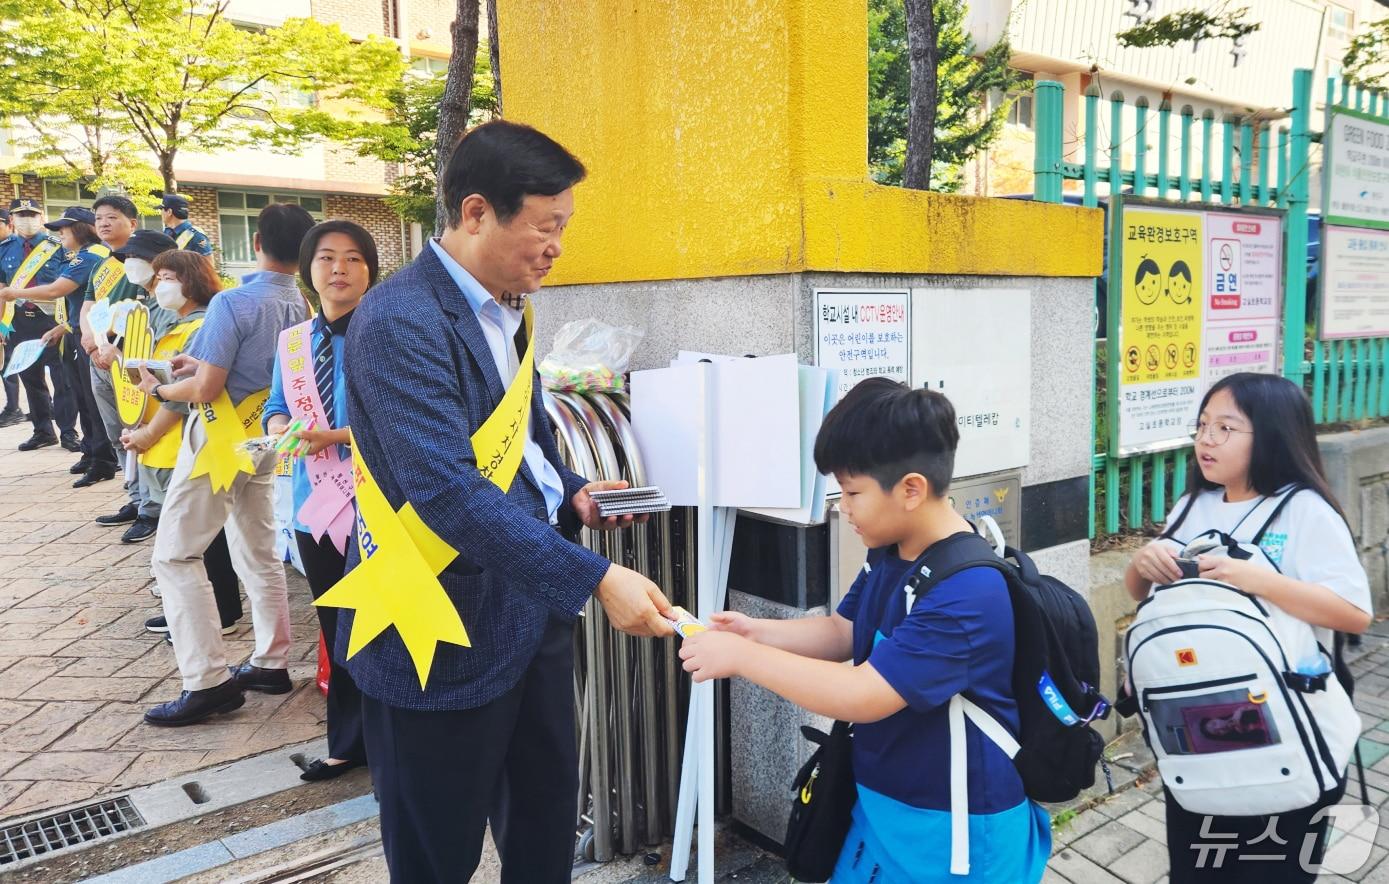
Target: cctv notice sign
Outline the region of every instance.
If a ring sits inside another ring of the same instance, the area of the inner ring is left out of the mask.
[[[1109,449],[1121,456],[1179,448],[1189,443],[1189,428],[1205,390],[1220,377],[1240,371],[1273,372],[1277,369],[1279,320],[1281,308],[1282,214],[1273,210],[1239,209],[1198,205],[1171,208],[1171,203],[1122,198],[1111,201],[1110,274],[1109,291],[1119,293],[1119,310],[1111,310],[1109,320]]]

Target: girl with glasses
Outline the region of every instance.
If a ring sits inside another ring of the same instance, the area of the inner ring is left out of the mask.
[[[1287,379],[1265,374],[1241,373],[1222,378],[1205,394],[1192,429],[1195,445],[1185,494],[1166,519],[1172,532],[1180,525],[1183,537],[1196,537],[1211,529],[1231,535],[1260,503],[1297,487],[1258,543],[1275,568],[1226,555],[1203,555],[1198,559],[1200,577],[1229,584],[1271,606],[1277,614],[1308,623],[1324,647],[1332,648],[1335,632],[1362,633],[1373,620],[1367,579],[1348,524],[1328,485],[1317,445],[1310,404],[1301,389]],[[1315,880],[1328,826],[1328,816],[1320,810],[1339,801],[1345,789],[1344,769],[1337,783],[1309,807],[1273,816],[1207,817],[1184,810],[1165,789],[1167,838],[1172,883],[1210,881],[1302,882]],[[1177,560],[1182,545],[1165,534],[1136,553],[1125,572],[1125,586],[1136,601],[1146,598],[1154,587],[1183,579]],[[1220,832],[1225,845],[1239,841],[1216,868],[1200,845],[1213,839]],[[1337,673],[1346,685],[1350,675],[1338,657]],[[1274,826],[1278,842],[1262,836]],[[1269,861],[1269,854],[1283,854],[1280,862]],[[1259,862],[1239,861],[1243,853]]]

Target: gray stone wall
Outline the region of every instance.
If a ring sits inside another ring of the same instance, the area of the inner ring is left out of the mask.
[[[1389,605],[1389,568],[1386,564],[1386,556],[1389,552],[1389,428],[1381,428],[1322,435],[1318,440],[1330,487],[1346,514],[1352,533],[1356,539],[1367,574],[1376,613],[1384,613]]]

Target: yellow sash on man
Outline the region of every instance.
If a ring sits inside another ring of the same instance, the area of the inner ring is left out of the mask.
[[[9,287],[21,289],[27,287],[39,270],[60,249],[60,244],[54,239],[45,239],[33,248],[21,264],[9,283]],[[5,304],[0,320],[7,327],[12,326],[15,309],[15,301],[10,301]]]
[[[180,422],[172,427],[153,445],[140,456],[140,462],[149,467],[159,469],[168,469],[175,466],[181,441],[184,421]],[[164,335],[155,347],[152,358],[158,360],[168,360],[186,349],[188,340],[203,324],[205,317],[200,317],[175,326]],[[162,407],[150,398],[144,417],[144,423],[150,422]]]
[[[124,266],[121,261],[113,257],[109,257],[93,272],[92,281],[94,293],[94,300],[98,302],[107,299],[124,275]],[[97,247],[91,247],[94,251]]]
[[[196,455],[190,478],[208,475],[214,491],[220,492],[230,487],[239,473],[254,474],[256,469],[252,457],[238,446],[252,435],[251,428],[259,426],[269,394],[268,388],[251,394],[234,407],[227,392],[225,388],[212,402],[194,405],[201,415],[206,438],[205,443]]]
[[[354,441],[354,476],[358,512],[357,537],[361,563],[313,604],[355,610],[347,657],[352,657],[388,627],[394,624],[414,663],[422,690],[426,687],[437,642],[444,641],[470,648],[470,642],[458,612],[437,577],[458,554],[425,524],[408,501],[398,512],[392,509]],[[524,314],[528,342],[517,372],[496,409],[470,437],[478,471],[506,493],[519,470],[529,429],[534,380],[533,311],[528,301]]]
[[[175,238],[177,249],[185,249],[196,233],[195,229],[191,227]]]

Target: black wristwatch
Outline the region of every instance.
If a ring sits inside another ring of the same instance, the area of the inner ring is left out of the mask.
[[[166,403],[167,401],[159,392],[162,384],[156,386],[151,390],[151,394],[159,403]]]

